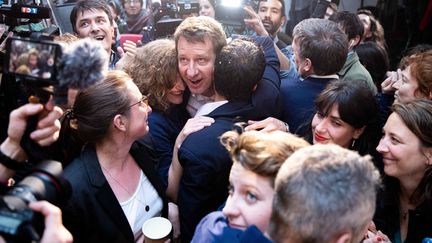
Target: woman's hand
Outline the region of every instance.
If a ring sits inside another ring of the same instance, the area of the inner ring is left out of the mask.
[[[183,142],[187,137],[187,136],[204,128],[205,127],[209,126],[214,123],[214,119],[210,117],[202,116],[197,116],[199,117],[190,118],[186,123],[181,131],[178,136],[175,143],[177,148],[179,148]]]
[[[271,117],[269,117],[265,119],[260,121],[255,121],[249,120],[248,122],[249,126],[245,127],[245,131],[255,130],[259,130],[267,132],[278,130],[286,132],[290,132],[288,130],[288,125],[284,122],[275,118]]]
[[[172,224],[173,228],[173,238],[174,242],[179,242],[180,236],[181,235],[180,228],[180,222],[179,217],[178,206],[175,204],[171,202],[169,202],[168,205],[168,218]]]

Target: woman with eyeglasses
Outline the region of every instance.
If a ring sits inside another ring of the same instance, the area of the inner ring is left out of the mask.
[[[384,186],[378,195],[377,206],[374,221],[376,228],[386,234],[392,242],[421,242],[424,238],[432,236],[432,120],[432,101],[427,99],[419,99],[401,103],[397,103],[392,106],[393,112],[389,117],[383,129],[383,135],[376,150],[383,155],[384,169]]]
[[[164,191],[154,169],[154,163],[146,151],[135,142],[149,131],[147,121],[152,109],[147,103],[147,97],[142,95],[138,88],[129,76],[121,71],[111,71],[106,76],[103,81],[79,92],[72,110],[68,111],[62,125],[62,135],[74,139],[74,146],[79,154],[66,168],[64,172],[65,177],[70,183],[73,189],[71,197],[63,209],[64,224],[73,235],[75,242],[133,242],[142,238],[142,226],[147,219],[157,216],[167,216],[168,206]]]

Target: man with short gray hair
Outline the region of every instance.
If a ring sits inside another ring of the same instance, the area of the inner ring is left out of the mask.
[[[330,81],[338,78],[337,73],[343,66],[347,57],[348,49],[348,41],[346,35],[340,29],[337,24],[331,21],[323,19],[307,19],[300,22],[294,29],[292,47],[294,55],[294,59],[299,77],[282,79],[281,84],[282,101],[283,105],[281,120],[289,124],[290,132],[301,135],[305,135],[306,131],[305,126],[305,122],[310,121],[315,113],[314,100]]]
[[[336,145],[314,145],[296,151],[281,167],[275,181],[275,195],[273,203],[273,209],[269,229],[269,233],[274,242],[361,242],[374,215],[376,200],[376,193],[380,180],[380,174],[373,164],[370,156],[361,157],[358,153],[340,147]]]

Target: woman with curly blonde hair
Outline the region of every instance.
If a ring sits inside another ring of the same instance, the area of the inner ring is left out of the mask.
[[[185,89],[185,85],[178,74],[177,65],[177,59],[174,41],[169,39],[160,39],[149,43],[137,49],[135,57],[125,64],[124,71],[130,75],[139,88],[141,92],[147,95],[149,99],[149,103],[153,109],[166,113],[174,105],[181,104],[183,100],[183,93]]]

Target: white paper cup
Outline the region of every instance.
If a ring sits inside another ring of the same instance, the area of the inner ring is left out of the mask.
[[[171,222],[167,219],[162,217],[156,217],[146,220],[143,225],[142,230],[144,237],[144,242],[147,243],[162,243],[169,239],[169,236],[172,230],[172,226]]]

